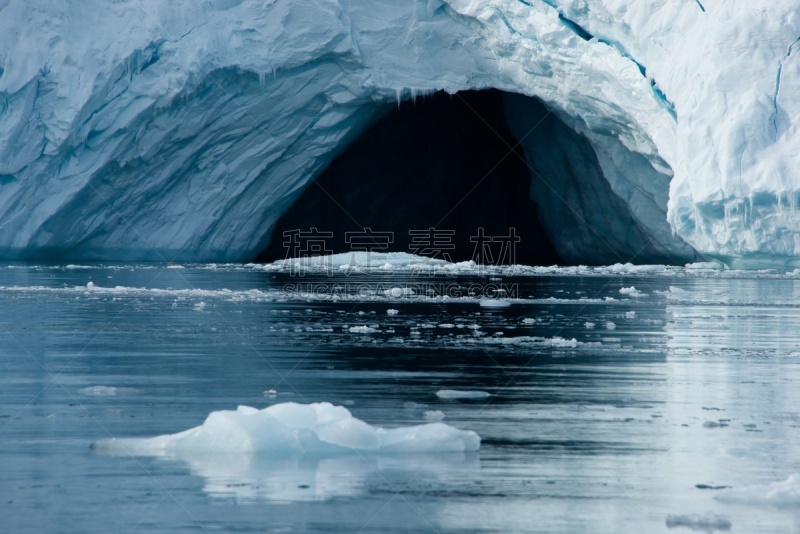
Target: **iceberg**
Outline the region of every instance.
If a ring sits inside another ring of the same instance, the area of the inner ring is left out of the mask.
[[[354,417],[346,408],[328,403],[301,404],[289,402],[272,405],[261,410],[242,405],[235,410],[212,411],[202,425],[179,433],[148,438],[120,438],[104,439],[91,444],[94,450],[103,454],[118,455],[182,456],[189,454],[214,454],[225,453],[288,456],[303,455],[313,457],[325,457],[351,453],[393,454],[398,453],[459,453],[478,452],[481,439],[474,431],[463,431],[442,423],[430,423],[416,426],[387,429],[372,426]]]
[[[179,5],[166,0],[54,2],[33,8],[23,2],[0,0],[0,258],[11,259],[158,261],[239,261],[252,259],[269,244],[276,222],[331,162],[379,119],[401,102],[440,92],[494,89],[504,92],[505,117],[531,170],[531,198],[538,204],[542,225],[562,258],[574,263],[687,262],[715,258],[730,264],[797,266],[800,255],[800,221],[795,214],[800,194],[800,152],[797,117],[800,113],[800,18],[794,2],[770,0],[653,3],[598,0],[211,0]]]

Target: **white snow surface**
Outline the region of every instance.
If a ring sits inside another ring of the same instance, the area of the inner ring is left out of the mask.
[[[459,430],[443,423],[432,423],[415,426],[386,429],[372,426],[354,417],[346,408],[323,402],[309,404],[287,403],[276,404],[261,410],[242,405],[235,410],[213,411],[202,425],[176,434],[145,438],[103,439],[92,444],[96,451],[109,454],[144,455],[171,455],[185,453],[253,453],[279,455],[303,454],[324,456],[357,452],[384,453],[430,453],[479,451],[481,438],[474,432]]]
[[[122,260],[238,261],[252,257],[265,246],[273,226],[311,180],[366,127],[395,102],[438,91],[493,88],[540,98],[559,118],[591,142],[606,180],[654,242],[671,251],[672,231],[698,250],[739,265],[795,264],[800,252],[800,226],[795,209],[800,191],[800,98],[800,12],[791,0],[720,0],[656,2],[609,0],[217,0],[178,3],[165,0],[59,0],[43,3],[0,0],[0,256],[8,258],[64,257]]]

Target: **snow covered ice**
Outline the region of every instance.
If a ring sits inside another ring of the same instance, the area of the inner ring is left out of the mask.
[[[276,404],[261,410],[241,405],[235,410],[213,411],[202,425],[179,433],[149,438],[125,438],[100,440],[92,445],[96,451],[109,454],[140,455],[172,455],[186,453],[256,453],[276,455],[303,454],[325,456],[347,453],[420,453],[477,452],[480,447],[480,438],[475,432],[458,430],[443,423],[431,423],[417,426],[386,429],[372,426],[354,417],[346,408],[326,403],[298,404],[292,402]]]
[[[800,116],[799,19],[795,1],[672,2],[465,0],[273,0],[214,0],[188,3],[87,0],[79,3],[49,3],[32,10],[26,2],[0,1],[0,219],[0,254],[7,258],[49,257],[126,260],[239,260],[253,258],[266,244],[276,220],[339,152],[397,102],[438,91],[495,88],[506,92],[510,128],[520,138],[532,127],[528,97],[538,97],[568,128],[553,137],[592,147],[572,161],[595,161],[602,173],[551,168],[557,192],[572,190],[594,200],[544,214],[548,227],[561,229],[558,239],[563,257],[591,257],[593,248],[581,220],[594,224],[621,256],[635,253],[627,241],[635,234],[651,253],[691,261],[695,250],[733,263],[793,265],[800,252],[800,227],[795,213],[800,187],[800,137],[795,117]],[[541,131],[521,143],[526,155],[535,153]],[[533,188],[538,201],[547,207],[551,192]]]

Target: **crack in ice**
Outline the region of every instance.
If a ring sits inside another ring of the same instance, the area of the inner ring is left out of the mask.
[[[606,45],[614,49],[624,58],[632,62],[637,68],[643,77],[647,79],[649,83],[654,96],[664,107],[673,120],[677,121],[677,114],[674,105],[659,86],[654,78],[648,77],[646,66],[634,58],[619,42],[594,35],[581,25],[564,15],[560,10],[555,2],[551,0],[541,0],[547,5],[553,8],[557,13],[559,21],[568,29],[583,40],[588,42],[594,39],[598,42]],[[530,5],[524,0],[517,0],[526,5]],[[701,4],[701,9],[705,10]]]
[[[777,140],[778,134],[778,118],[779,120],[778,100],[781,87],[781,82],[784,64],[786,60],[790,58],[793,52],[793,48],[800,43],[800,37],[797,38],[788,48],[786,53],[779,63],[776,75],[775,88],[772,101],[773,106],[772,119],[772,123],[774,136]]]

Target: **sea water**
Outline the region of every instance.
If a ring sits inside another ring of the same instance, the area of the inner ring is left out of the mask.
[[[712,264],[684,268],[650,267],[477,269],[470,265],[424,269],[385,262],[370,270],[333,267],[305,272],[283,266],[229,265],[6,265],[0,273],[0,532],[668,532],[687,531],[786,532],[800,529],[800,408],[800,273],[725,271]],[[413,453],[296,451],[278,455],[214,450],[106,453],[91,445],[120,439],[164,436],[200,426],[210,414],[245,406],[258,410],[286,403],[339,405],[367,426],[386,429],[438,424],[480,436],[479,452],[423,448]]]

